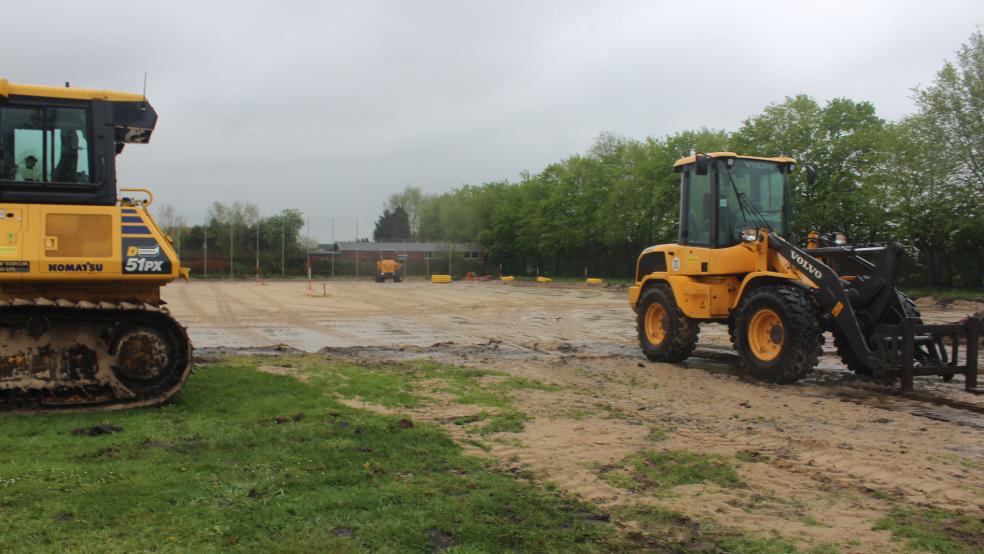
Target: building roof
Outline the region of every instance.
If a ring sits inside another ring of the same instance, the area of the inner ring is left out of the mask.
[[[381,252],[392,251],[397,253],[406,252],[442,252],[448,249],[448,242],[368,242],[346,241],[338,241],[333,244],[319,244],[319,251],[328,252],[360,251],[365,252]],[[455,252],[485,252],[485,247],[475,243],[452,243],[452,247]]]

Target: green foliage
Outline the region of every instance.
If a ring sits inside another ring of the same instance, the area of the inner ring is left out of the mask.
[[[97,414],[0,417],[0,433],[5,439],[0,458],[0,515],[4,522],[0,552],[105,551],[211,552],[232,549],[260,552],[433,552],[436,534],[463,552],[538,551],[593,551],[595,543],[610,532],[608,525],[582,517],[588,507],[537,489],[463,454],[443,432],[427,424],[400,425],[399,419],[348,408],[333,401],[327,383],[304,384],[291,377],[256,373],[251,364],[200,366],[176,400],[165,407]],[[122,428],[121,432],[97,436],[74,435],[69,431],[105,422]]]
[[[257,246],[257,238],[259,238],[261,272],[265,275],[280,275],[282,270],[288,274],[302,274],[306,261],[300,235],[305,223],[302,213],[295,209],[285,209],[273,216],[261,217],[258,209],[254,204],[237,202],[230,205],[216,202],[209,209],[208,223],[181,230],[179,235],[174,237],[183,264],[191,267],[196,275],[204,274],[206,246],[207,241],[207,267],[210,275],[229,276],[229,264],[234,263],[234,276],[255,275]]]
[[[386,209],[376,222],[373,234],[373,240],[378,242],[407,240],[411,238],[411,230],[409,217],[405,209],[401,206],[397,206],[392,210]]]

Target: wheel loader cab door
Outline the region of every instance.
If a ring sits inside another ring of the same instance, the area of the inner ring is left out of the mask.
[[[692,165],[682,175],[681,195],[680,250],[672,254],[670,272],[685,275],[698,275],[708,273],[710,253],[713,236],[712,230],[716,222],[716,215],[712,207],[714,203],[713,171],[700,176]]]

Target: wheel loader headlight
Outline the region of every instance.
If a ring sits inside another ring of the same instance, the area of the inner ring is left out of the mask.
[[[745,228],[740,231],[740,237],[742,241],[747,242],[755,242],[758,238],[758,230],[754,228]]]
[[[846,245],[848,242],[847,236],[842,233],[834,233],[834,243],[837,245]]]

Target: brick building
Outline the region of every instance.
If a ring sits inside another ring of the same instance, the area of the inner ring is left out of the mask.
[[[310,252],[312,256],[312,265],[316,265],[317,272],[322,274],[325,264],[330,264],[334,255],[337,274],[352,273],[358,260],[359,273],[368,275],[374,270],[376,261],[383,258],[396,259],[404,263],[404,270],[407,275],[427,275],[437,273],[447,273],[448,255],[450,250],[451,256],[452,273],[459,275],[468,272],[482,273],[485,268],[486,252],[481,245],[469,243],[427,242],[378,242],[340,241],[335,243],[319,244],[319,250]]]

